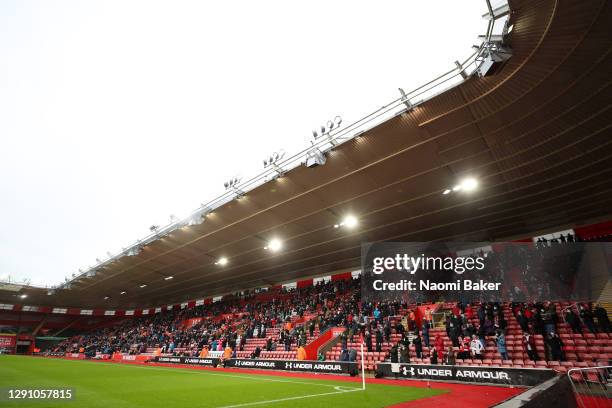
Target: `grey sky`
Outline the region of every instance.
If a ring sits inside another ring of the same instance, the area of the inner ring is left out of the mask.
[[[312,129],[339,114],[347,124],[398,96],[397,88],[411,89],[450,69],[454,60],[466,58],[485,25],[480,15],[486,11],[484,1],[310,1],[306,2],[254,1],[2,1],[0,7],[0,278],[30,279],[37,284],[54,284],[71,274],[147,234],[150,224],[167,224],[170,213],[181,217],[223,191],[223,182],[236,173],[250,175],[261,168],[263,157],[282,147],[290,153],[306,145]]]

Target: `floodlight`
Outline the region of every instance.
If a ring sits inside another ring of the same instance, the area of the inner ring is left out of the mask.
[[[357,218],[355,216],[349,215],[350,216],[346,216],[342,223],[342,225],[348,228],[354,228],[356,225],[357,227],[358,222]]]
[[[224,257],[220,257],[215,263],[216,265],[220,265],[223,266],[227,264],[228,263],[228,259]]]
[[[478,181],[474,178],[468,178],[461,181],[461,188],[465,191],[471,191],[475,190],[478,186]]]
[[[270,250],[275,252],[280,250],[282,247],[282,243],[279,239],[275,238],[271,240],[265,248],[266,249]]]

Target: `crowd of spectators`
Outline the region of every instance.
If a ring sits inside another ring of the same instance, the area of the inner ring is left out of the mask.
[[[279,289],[261,294],[249,293],[231,296],[219,302],[187,309],[166,311],[150,316],[128,318],[121,324],[108,328],[99,329],[94,332],[69,338],[58,344],[53,351],[76,352],[111,354],[115,352],[130,354],[142,354],[152,347],[159,353],[181,356],[202,356],[211,351],[226,351],[229,346],[233,355],[242,349],[249,338],[266,338],[265,350],[273,351],[281,347],[288,351],[292,346],[305,346],[307,332],[311,335],[317,327],[321,332],[330,326],[344,324],[346,319],[358,306],[358,281],[331,281],[300,289]],[[292,317],[303,317],[306,313],[316,317],[301,325],[292,324]],[[268,336],[268,330],[273,327],[280,327],[280,336]],[[255,350],[253,357],[257,357],[262,350]]]
[[[417,359],[429,358],[431,364],[454,364],[457,359],[482,359],[487,345],[494,343],[503,360],[509,359],[506,343],[507,322],[504,307],[510,309],[522,332],[522,342],[524,350],[531,360],[564,361],[563,342],[557,331],[557,326],[562,318],[576,334],[584,331],[609,333],[611,329],[606,310],[601,305],[587,304],[575,304],[559,313],[552,302],[515,302],[508,304],[485,302],[473,304],[457,302],[448,311],[444,319],[446,335],[451,344],[446,344],[439,331],[431,339],[430,332],[434,327],[432,311],[433,306],[425,307],[421,317],[415,314],[416,307],[399,301],[373,303],[360,301],[360,279],[321,283],[307,288],[275,291],[263,297],[253,293],[232,296],[219,302],[188,309],[168,311],[149,316],[126,319],[122,324],[71,338],[59,343],[54,351],[112,354],[116,352],[131,354],[140,354],[154,348],[158,353],[178,356],[205,357],[211,351],[223,352],[225,358],[235,357],[237,351],[242,351],[249,338],[267,339],[262,346],[257,346],[249,357],[258,358],[262,351],[290,350],[297,347],[297,358],[305,358],[304,346],[317,330],[322,333],[327,327],[345,327],[339,339],[342,349],[340,360],[355,361],[358,353],[348,345],[362,340],[367,352],[382,352],[384,344],[396,338],[389,352],[390,362],[409,363],[412,351]],[[536,335],[544,336],[545,354],[540,356],[534,339]]]
[[[403,336],[392,348],[390,354],[390,362],[409,363],[411,346],[417,359],[428,358],[431,364],[443,364],[454,365],[457,359],[476,359],[483,360],[484,352],[488,342],[493,342],[503,360],[509,360],[506,338],[506,329],[508,325],[503,312],[504,304],[487,302],[474,306],[457,302],[445,317],[444,327],[452,345],[445,347],[444,339],[438,333],[431,342],[429,333],[432,327],[432,319],[425,315],[421,327],[406,327],[400,322],[395,330]],[[577,303],[564,310],[560,317],[553,302],[522,303],[516,302],[508,305],[522,332],[522,346],[530,360],[564,361],[563,341],[558,332],[557,327],[562,318],[571,327],[574,332],[582,334],[585,329],[592,333],[611,333],[611,328],[607,311],[600,304],[586,303]],[[539,356],[535,339],[536,334],[544,338],[544,354]],[[423,351],[423,345],[429,349],[427,356]]]

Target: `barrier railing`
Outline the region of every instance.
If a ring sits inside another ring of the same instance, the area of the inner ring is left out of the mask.
[[[570,380],[576,399],[577,404],[581,408],[607,408],[612,407],[612,392],[609,387],[612,387],[612,366],[603,366],[599,367],[575,368],[568,370],[567,374]]]

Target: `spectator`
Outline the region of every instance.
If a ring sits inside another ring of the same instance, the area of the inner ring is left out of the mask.
[[[376,352],[381,352],[382,350],[383,335],[381,330],[379,327],[376,332]]]
[[[517,321],[523,332],[529,332],[529,326],[527,317],[524,315],[522,310],[519,310],[516,316]]]
[[[555,332],[550,332],[547,339],[547,343],[550,350],[551,355],[551,359],[555,361],[563,361],[564,359],[562,351],[563,344],[559,336]]]
[[[438,335],[440,334],[436,335],[434,342],[435,347],[438,352],[438,358],[441,359],[442,359],[444,348],[444,341],[440,335]]]
[[[532,361],[538,361],[538,357],[536,349],[535,341],[534,336],[527,332],[523,332],[523,346],[529,357]]]
[[[430,360],[430,364],[438,364],[438,353],[435,346],[430,348],[430,356],[429,354]]]
[[[410,362],[409,349],[405,344],[401,344],[399,348],[399,362],[402,363],[408,363]]]
[[[445,364],[448,365],[455,365],[456,363],[455,353],[453,349],[453,347],[449,346],[446,353],[445,358]]]
[[[398,347],[397,345],[393,345],[390,351],[390,359],[391,363],[397,363],[399,362],[398,357]]]
[[[297,350],[297,360],[305,360],[306,358],[306,353],[305,348],[301,345],[300,345]]]
[[[417,331],[416,336],[412,341],[415,347],[415,353],[417,358],[421,359],[422,357],[422,343],[421,338]]]
[[[377,306],[374,311],[373,314],[374,319],[378,322],[377,323],[380,321],[381,317],[381,312]]]
[[[457,356],[460,359],[468,359],[470,356],[470,337],[466,336],[465,336],[461,342],[460,345],[459,352]]]
[[[384,337],[386,342],[388,342],[390,341],[391,331],[391,326],[389,322],[390,321],[387,321],[384,326]]]
[[[429,325],[426,321],[425,323],[423,323],[422,333],[423,335],[423,341],[425,345],[425,347],[429,347],[430,345],[429,329]]]
[[[569,307],[566,311],[565,316],[565,320],[570,326],[573,332],[573,333],[578,334],[578,333],[582,335],[583,334],[582,329],[580,325],[580,320],[577,314],[570,308]]]
[[[366,347],[368,352],[372,352],[372,336],[369,330],[366,330],[365,335],[365,341]]]
[[[497,335],[496,338],[497,349],[503,360],[509,360],[509,358],[507,352],[506,341],[504,333],[500,331]]]
[[[610,323],[607,310],[600,305],[602,304],[597,304],[596,309],[595,307],[594,314],[596,318],[597,316],[598,323],[602,333],[610,333]]]
[[[425,324],[426,324],[431,327],[431,326],[433,319],[433,314],[430,308],[431,307],[427,307],[425,313]]]
[[[594,321],[594,316],[592,311],[584,305],[580,305],[580,316],[582,320],[585,325],[589,330],[592,333],[596,333],[596,331]]]
[[[223,359],[230,359],[232,355],[232,349],[228,344],[224,350],[223,355]]]
[[[471,342],[470,343],[470,349],[472,357],[478,359],[482,360],[483,359],[482,352],[484,348],[483,345],[480,340],[476,335],[474,335]]]

